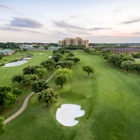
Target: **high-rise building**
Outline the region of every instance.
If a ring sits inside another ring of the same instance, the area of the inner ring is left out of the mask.
[[[88,40],[81,40],[83,39],[78,37],[76,38],[66,38],[62,40],[60,40],[58,41],[58,45],[67,45],[65,46],[73,45],[78,46],[83,45],[87,47],[88,47],[89,43],[88,45]]]

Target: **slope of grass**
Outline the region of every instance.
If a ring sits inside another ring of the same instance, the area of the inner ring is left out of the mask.
[[[95,56],[86,54],[83,52],[74,51],[75,55],[80,58],[81,62],[73,67],[73,74],[68,84],[64,85],[64,89],[60,89],[58,85],[57,88],[54,84],[54,77],[49,83],[50,85],[60,92],[60,99],[54,106],[48,107],[43,106],[38,104],[36,100],[36,95],[32,97],[26,110],[18,117],[7,124],[7,130],[0,138],[0,139],[5,140],[16,140],[14,139],[23,140],[32,140],[30,139],[39,140],[37,139],[46,140],[139,140],[140,136],[140,111],[140,85],[139,87],[140,80],[139,75],[125,73],[119,69],[115,69],[108,65],[106,63],[100,56]],[[85,110],[85,116],[76,119],[80,121],[76,126],[70,127],[66,127],[57,122],[55,117],[56,109],[64,103],[70,103],[77,104],[81,105],[81,109]],[[81,70],[83,65],[92,65],[95,70],[95,74],[92,74],[89,76]]]

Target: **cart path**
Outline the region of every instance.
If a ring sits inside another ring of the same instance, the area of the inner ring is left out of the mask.
[[[4,124],[8,123],[9,122],[15,118],[23,112],[27,106],[29,100],[32,96],[33,94],[34,96],[34,92],[31,92],[25,99],[21,108],[14,114],[5,120],[4,119]],[[53,77],[55,73],[54,73],[45,81],[48,82],[53,78]]]

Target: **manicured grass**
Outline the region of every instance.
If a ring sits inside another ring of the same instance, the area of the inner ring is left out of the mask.
[[[83,52],[74,51],[76,57],[80,58],[81,62],[73,67],[73,74],[68,84],[64,85],[64,89],[60,89],[58,85],[57,88],[54,84],[54,77],[49,83],[50,85],[60,92],[60,98],[58,102],[54,105],[50,107],[46,107],[38,104],[36,100],[36,95],[32,97],[26,110],[18,117],[7,124],[7,130],[0,138],[0,139],[5,140],[16,140],[14,139],[23,140],[87,140],[139,140],[140,136],[140,96],[140,76],[137,74],[127,73],[120,69],[115,69],[106,63],[107,62],[100,57],[102,56],[95,56],[87,54]],[[81,118],[77,118],[79,121],[78,125],[71,127],[66,127],[57,122],[55,118],[55,114],[58,107],[59,107],[64,103],[70,103],[77,104],[81,105],[81,108],[86,111],[85,115]],[[92,65],[95,70],[95,74],[92,74],[89,76],[81,70],[83,65]]]
[[[140,63],[140,59],[135,59],[135,63]]]
[[[20,89],[22,89],[22,94],[18,97],[18,101],[13,105],[12,106],[12,107],[6,109],[5,108],[3,112],[0,112],[0,115],[5,116],[6,119],[8,117],[18,110],[21,106],[23,102],[26,97],[31,91],[29,87],[24,87],[20,85],[17,83],[12,83],[12,81],[11,80],[14,75],[18,74],[22,74],[22,71],[24,67],[35,65],[38,65],[43,61],[48,59],[48,56],[52,54],[52,51],[29,51],[22,53],[23,54],[34,54],[34,58],[33,58],[26,63],[22,65],[13,67],[0,67],[0,86],[6,86],[4,85],[8,86],[13,87],[11,88],[18,87]],[[16,55],[22,56],[20,55],[22,54],[18,55],[20,54],[15,54],[12,56],[6,56],[10,61],[10,59],[14,59],[18,56]],[[51,72],[48,72],[44,78],[45,80],[49,76]],[[38,54],[41,53],[43,54]]]

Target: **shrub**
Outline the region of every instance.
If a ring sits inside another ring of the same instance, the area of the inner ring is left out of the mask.
[[[20,89],[16,88],[15,89],[14,87],[13,94],[18,95],[20,95],[22,93]]]

